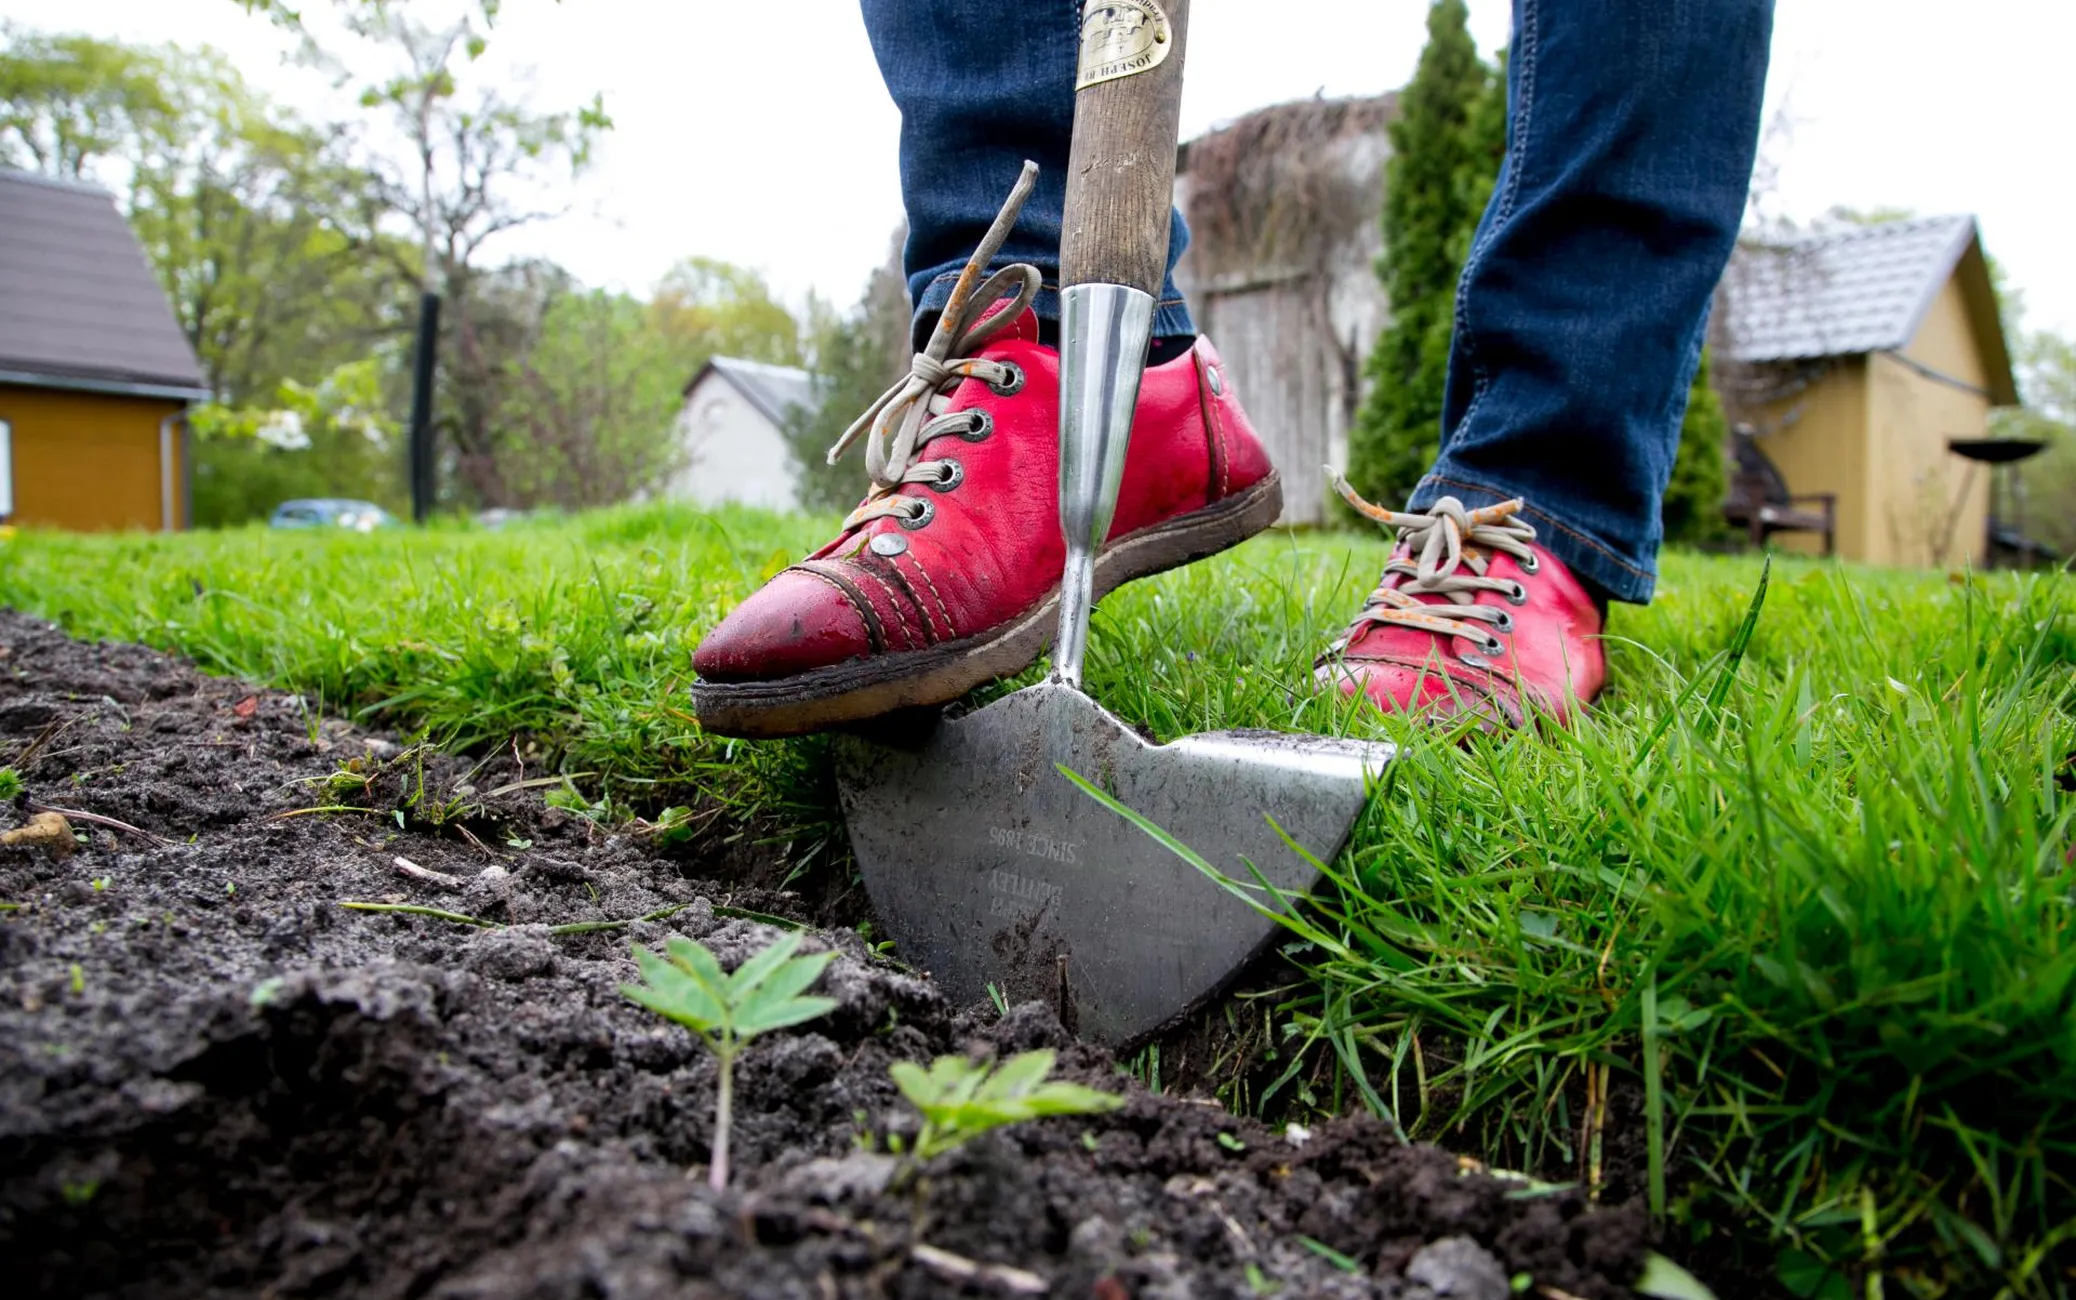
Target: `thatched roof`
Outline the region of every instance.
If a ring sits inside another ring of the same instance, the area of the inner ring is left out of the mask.
[[[1384,129],[1397,112],[1397,94],[1372,97],[1302,100],[1262,109],[1183,146],[1184,210],[1192,231],[1192,257],[1198,278],[1210,281],[1235,276],[1286,274],[1323,265],[1326,258],[1380,218],[1384,168],[1390,150]]]

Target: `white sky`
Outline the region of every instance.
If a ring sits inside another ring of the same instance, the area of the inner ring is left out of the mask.
[[[898,116],[882,89],[854,0],[507,0],[483,75],[531,74],[540,107],[575,105],[601,89],[617,126],[573,196],[574,212],[550,225],[512,234],[497,252],[548,254],[590,282],[644,292],[678,258],[699,253],[760,268],[795,301],[812,289],[841,306],[855,299],[900,215],[896,162]],[[1768,113],[1784,104],[1795,129],[1777,148],[1781,210],[1806,219],[1836,204],[1978,214],[1988,247],[2025,295],[2028,325],[2076,331],[2076,135],[2072,135],[2066,60],[2076,45],[2076,2],[2041,0],[1780,0]],[[1400,85],[1412,72],[1424,34],[1425,0],[1306,0],[1304,24],[1261,21],[1265,0],[1195,0],[1183,130],[1190,135],[1264,105],[1302,96],[1374,93]],[[0,14],[33,26],[143,42],[210,43],[230,54],[253,82],[287,103],[315,110],[330,96],[313,73],[282,63],[286,40],[231,0],[0,0]],[[1508,0],[1471,0],[1474,32],[1487,50],[1507,40]]]

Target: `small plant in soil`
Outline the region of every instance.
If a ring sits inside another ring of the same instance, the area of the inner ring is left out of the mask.
[[[1056,1057],[1050,1049],[1018,1054],[999,1064],[978,1064],[958,1055],[939,1057],[928,1070],[909,1062],[896,1062],[889,1071],[902,1093],[924,1118],[911,1153],[916,1162],[928,1161],[991,1129],[1045,1116],[1095,1114],[1123,1106],[1123,1098],[1075,1083],[1047,1080]]]
[[[671,936],[661,956],[637,944],[632,951],[646,984],[621,986],[622,993],[636,1003],[687,1028],[714,1054],[718,1065],[718,1093],[709,1186],[720,1192],[728,1183],[734,1062],[750,1041],[763,1033],[819,1018],[837,1006],[833,998],[803,995],[834,957],[833,952],[794,957],[802,936],[791,932],[726,973],[710,950],[687,937]]]

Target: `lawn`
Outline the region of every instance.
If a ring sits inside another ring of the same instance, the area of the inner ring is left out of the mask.
[[[1373,535],[1264,536],[1228,556],[1118,592],[1098,612],[1087,680],[1099,700],[1165,738],[1230,725],[1388,733],[1405,744],[1289,952],[1304,978],[1232,1007],[1261,1048],[1220,1085],[1228,1101],[1278,1118],[1367,1106],[1408,1132],[1506,1166],[1642,1193],[1704,1277],[1767,1276],[1797,1295],[2070,1294],[2076,1282],[2076,938],[2071,931],[2071,823],[2076,811],[2076,623],[2067,579],[1868,571],[1787,559],[1773,564],[1750,637],[1740,636],[1763,580],[1757,559],[1669,556],[1655,605],[1618,611],[1610,628],[1613,690],[1572,732],[1467,739],[1410,729],[1310,695],[1310,661],[1373,582],[1387,548]],[[512,528],[333,537],[245,531],[165,537],[17,537],[0,552],[0,599],[84,636],[129,639],[187,654],[205,668],[298,689],[323,709],[459,746],[531,746],[560,766],[595,816],[669,817],[776,841],[803,872],[846,869],[821,743],[740,744],[703,736],[686,706],[692,646],[726,608],[827,533],[828,521],[645,507]]]

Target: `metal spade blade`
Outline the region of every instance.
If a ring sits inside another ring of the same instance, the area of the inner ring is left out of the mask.
[[[1248,861],[1280,889],[1302,894],[1318,873],[1279,839],[1267,816],[1323,862],[1333,860],[1365,802],[1365,769],[1375,773],[1392,754],[1388,745],[1262,732],[1211,732],[1155,747],[1074,687],[1050,680],[936,727],[916,749],[901,749],[848,737],[839,744],[838,765],[845,815],[865,883],[904,960],[929,971],[956,1001],[978,1001],[992,982],[1013,1002],[1038,997],[1055,1005],[1067,1026],[1094,1042],[1125,1043],[1148,1035],[1202,1003],[1276,938],[1280,928],[1066,779],[1058,766],[1074,771],[1180,839],[1229,876],[1249,881]]]

